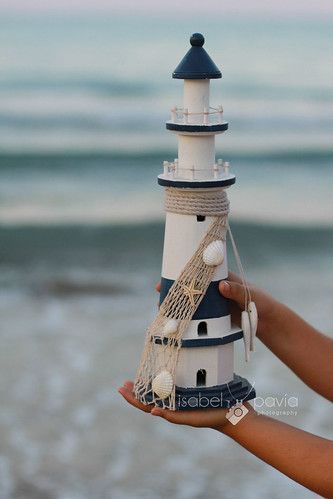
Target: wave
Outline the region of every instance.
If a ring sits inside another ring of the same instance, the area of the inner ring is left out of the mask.
[[[138,117],[134,116],[130,113],[126,116],[119,117],[118,115],[113,116],[109,113],[88,115],[79,113],[68,115],[66,113],[57,115],[51,115],[7,114],[0,111],[0,127],[13,130],[13,134],[23,129],[29,133],[40,130],[57,131],[63,132],[64,129],[70,133],[82,130],[90,130],[96,133],[97,131],[107,132],[120,131],[128,133],[140,131],[141,133],[146,130],[154,130],[158,126],[163,127],[163,121],[160,121],[150,114],[145,121],[142,115]]]
[[[0,169],[11,167],[22,167],[26,168],[30,166],[44,168],[53,167],[57,165],[66,165],[70,168],[92,162],[100,161],[101,165],[105,162],[109,168],[113,166],[119,166],[119,162],[140,162],[140,168],[147,164],[160,164],[163,158],[172,158],[175,152],[175,148],[165,149],[167,148],[154,149],[150,147],[149,150],[131,150],[127,151],[121,150],[106,151],[84,150],[79,152],[75,152],[71,150],[58,150],[46,152],[38,150],[34,150],[13,152],[0,152]],[[228,157],[233,161],[262,162],[291,162],[304,166],[308,164],[311,165],[316,162],[316,168],[320,168],[321,164],[333,161],[333,147],[303,148],[292,148],[264,150],[245,149],[234,152],[228,150]]]
[[[153,132],[157,129],[164,131],[165,113],[149,109],[137,115],[130,110],[114,112],[110,108],[97,113],[66,112],[42,114],[16,113],[12,114],[0,111],[0,127],[5,128],[8,133],[11,129],[13,134],[23,129],[31,134],[40,130],[45,131],[58,131],[62,133],[64,129],[73,134],[81,130],[89,130],[95,133],[102,132],[122,132],[126,134],[134,133]],[[312,133],[316,129],[316,135],[333,131],[333,119],[331,115],[313,117],[311,120],[305,120],[303,116],[295,117],[259,116],[250,118],[246,116],[238,116],[234,123],[236,132],[246,133],[250,126],[251,132],[266,134],[268,129],[275,133],[282,133],[288,131],[302,133]]]
[[[41,267],[48,262],[62,265],[71,264],[80,266],[80,262],[84,265],[89,264],[96,267],[114,265],[122,265],[135,268],[139,265],[159,265],[162,251],[164,224],[163,221],[137,224],[97,225],[37,226],[15,226],[9,227],[0,225],[0,236],[2,243],[0,249],[1,266],[35,264]],[[313,228],[280,226],[261,223],[232,221],[232,228],[239,247],[249,261],[257,261],[261,259],[276,261],[278,257],[297,260],[302,257],[309,258],[319,254],[330,257],[333,244],[333,232],[331,228],[318,227],[314,233]],[[137,255],[133,261],[133,253]]]
[[[147,81],[125,80],[111,78],[79,76],[63,77],[56,76],[48,78],[42,75],[32,78],[26,78],[19,76],[19,77],[10,79],[0,80],[0,92],[9,92],[13,94],[16,92],[39,92],[62,93],[66,92],[75,93],[80,92],[89,93],[102,96],[127,97],[137,97],[151,95],[155,92],[153,84]]]
[[[231,97],[246,97],[252,99],[262,99],[263,97],[268,100],[279,100],[281,99],[296,102],[306,99],[307,101],[312,100],[318,103],[331,103],[333,100],[333,88],[323,86],[325,85],[302,86],[299,84],[294,86],[290,83],[279,81],[277,85],[273,80],[268,83],[263,83],[258,80],[251,82],[242,82],[238,80],[226,82],[225,85],[225,89]]]
[[[104,97],[143,97],[158,94],[162,96],[164,91],[168,88],[167,82],[159,79],[147,80],[134,80],[100,76],[75,75],[61,76],[57,75],[47,76],[43,74],[28,78],[21,74],[12,78],[0,79],[0,92],[9,92],[13,95],[23,93],[27,94],[40,92],[54,94],[89,94]],[[322,85],[307,86],[287,84],[283,82],[276,83],[272,81],[265,83],[256,80],[243,82],[229,78],[224,84],[224,89],[230,98],[243,98],[259,100],[263,98],[274,101],[281,99],[294,102],[298,102],[305,99],[320,103],[333,103],[333,92],[332,88]]]

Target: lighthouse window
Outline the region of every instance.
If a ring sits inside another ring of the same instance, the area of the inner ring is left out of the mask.
[[[197,330],[198,336],[203,336],[208,334],[207,327],[207,323],[203,321],[198,324]]]
[[[197,222],[201,222],[205,221],[205,219],[206,217],[202,215],[197,215]]]
[[[196,381],[196,385],[199,386],[206,386],[206,371],[205,369],[201,369],[197,371]]]

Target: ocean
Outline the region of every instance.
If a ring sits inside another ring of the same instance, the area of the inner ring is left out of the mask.
[[[210,431],[172,426],[134,411],[119,396],[116,389],[126,379],[133,378],[140,357],[145,331],[158,306],[154,285],[159,280],[163,239],[163,192],[156,182],[163,160],[173,160],[177,150],[176,136],[164,130],[172,105],[181,104],[182,84],[170,75],[187,49],[189,34],[198,30],[206,35],[205,47],[222,71],[223,79],[212,82],[212,103],[223,104],[230,131],[217,138],[217,156],[229,161],[238,181],[228,192],[231,203],[230,221],[249,280],[266,289],[328,335],[332,335],[331,299],[333,290],[333,198],[330,191],[333,184],[333,110],[332,19],[225,18],[216,16],[100,15],[31,14],[26,17],[17,13],[0,18],[1,57],[0,90],[0,401],[0,499],[151,499],[171,497],[179,499],[314,497],[310,493],[223,437]],[[255,382],[258,395],[278,397],[293,396],[298,398],[297,414],[277,416],[288,423],[329,438],[333,429],[330,404],[303,384],[264,347],[259,344],[250,364],[245,366],[242,345],[237,346],[237,371]]]

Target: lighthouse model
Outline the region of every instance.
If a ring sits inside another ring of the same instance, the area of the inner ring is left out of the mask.
[[[144,348],[135,383],[135,395],[141,402],[179,410],[230,407],[241,401],[252,399],[256,392],[247,380],[234,373],[234,342],[243,339],[247,361],[253,346],[257,320],[255,306],[246,287],[246,300],[241,327],[231,324],[229,301],[219,293],[219,282],[228,276],[226,237],[229,230],[228,220],[229,206],[226,189],[235,183],[235,177],[229,170],[229,163],[215,159],[215,136],[228,130],[228,124],[223,118],[223,107],[210,107],[210,80],[222,78],[221,73],[203,47],[205,38],[198,32],[190,37],[191,47],[173,73],[173,78],[184,80],[183,106],[172,108],[171,120],[166,123],[166,128],[178,136],[178,158],[171,162],[164,161],[163,172],[158,178],[158,183],[165,188],[165,201],[166,219],[159,310],[156,318],[148,329]]]

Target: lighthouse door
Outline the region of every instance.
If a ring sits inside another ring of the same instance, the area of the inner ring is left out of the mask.
[[[197,371],[196,380],[196,385],[199,386],[206,386],[206,371],[205,369],[201,369]]]

